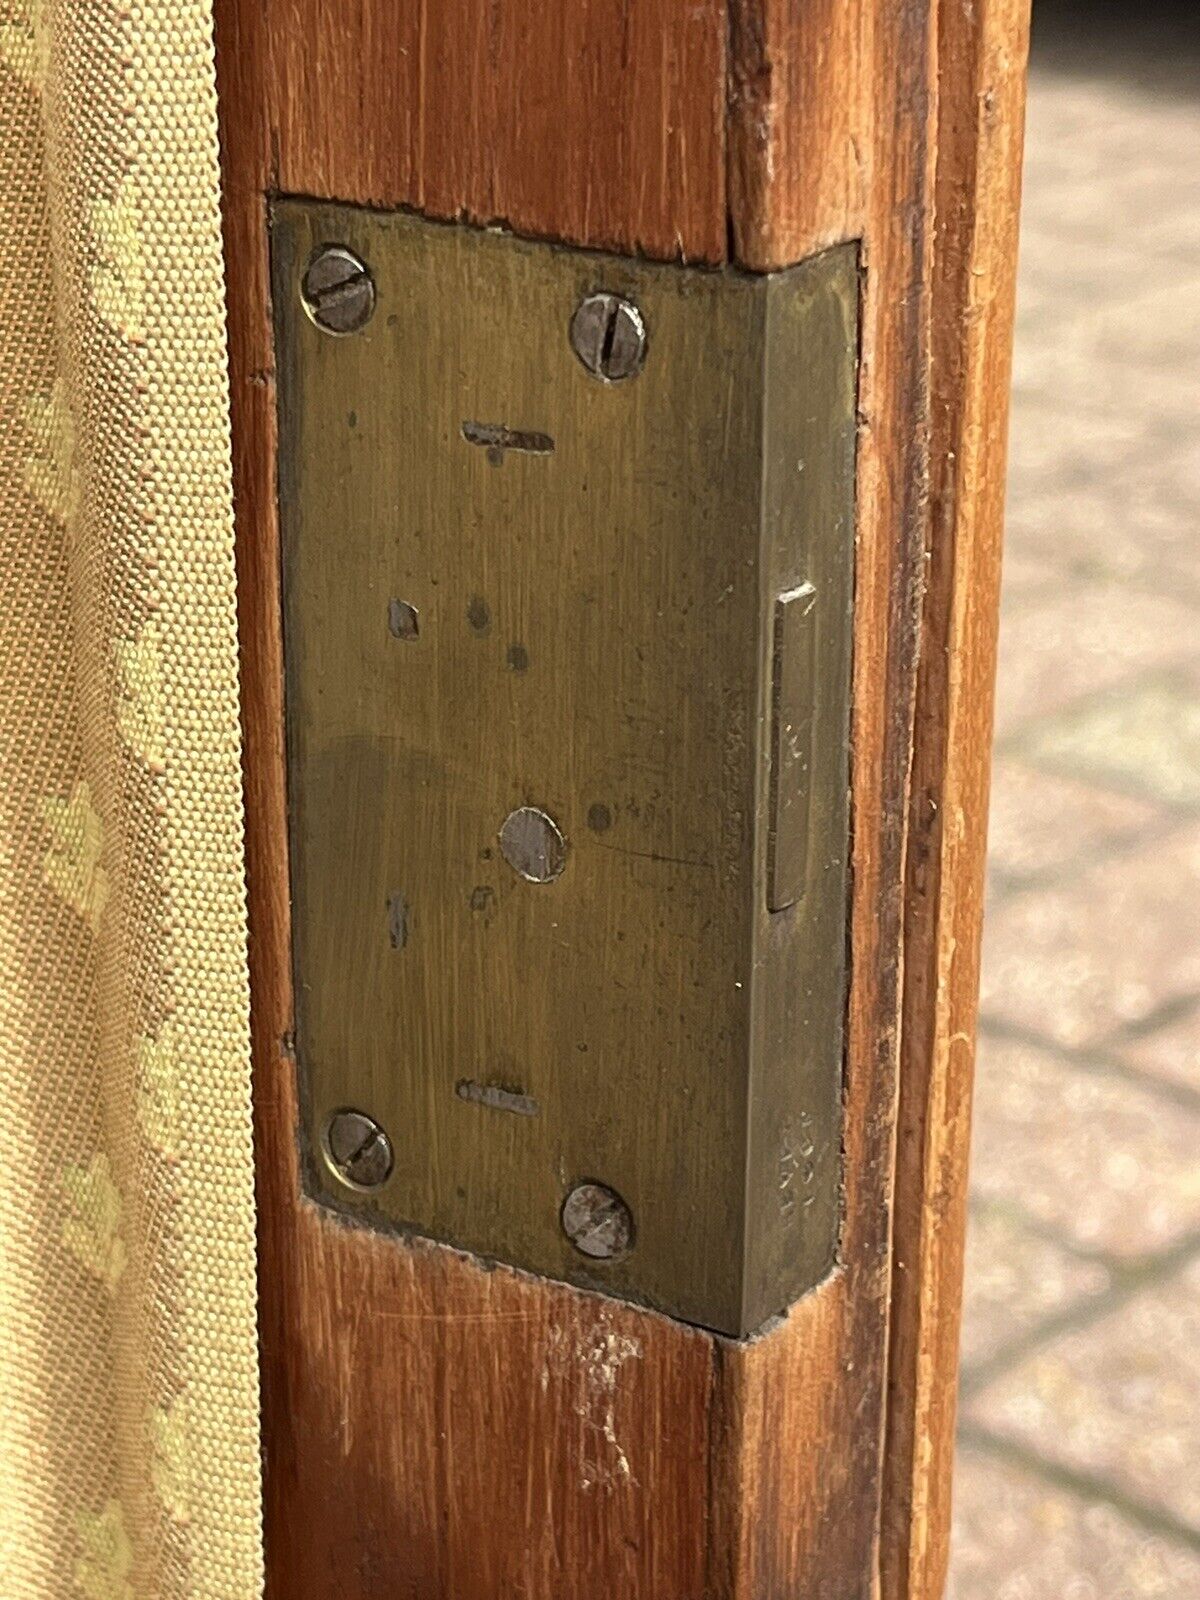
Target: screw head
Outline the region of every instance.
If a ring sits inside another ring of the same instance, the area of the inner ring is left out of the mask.
[[[380,1187],[391,1174],[394,1159],[391,1142],[383,1128],[367,1114],[352,1109],[334,1112],[327,1123],[325,1138],[326,1156],[332,1169],[342,1182],[355,1189],[368,1190]]]
[[[561,1222],[565,1235],[580,1253],[592,1259],[609,1260],[618,1258],[626,1253],[632,1245],[634,1232],[632,1215],[626,1203],[614,1190],[596,1182],[586,1182],[575,1186],[568,1194],[562,1207]]]
[[[567,849],[565,838],[559,828],[546,813],[535,807],[522,807],[511,812],[504,822],[499,834],[500,850],[508,863],[524,880],[535,883],[547,883],[558,877],[564,869]]]
[[[322,330],[335,335],[351,334],[361,329],[370,319],[375,309],[376,293],[373,278],[367,265],[349,249],[340,245],[325,245],[320,248],[309,262],[301,282],[301,299],[309,318]]]
[[[584,367],[595,376],[613,384],[636,375],[644,363],[647,345],[646,327],[640,311],[630,301],[609,292],[600,292],[585,297],[574,313],[570,326],[571,345]]]

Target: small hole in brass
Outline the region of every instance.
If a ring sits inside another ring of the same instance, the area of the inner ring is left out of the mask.
[[[394,598],[388,601],[388,624],[390,633],[397,639],[407,642],[415,641],[419,636],[419,615],[417,607],[408,602]]]
[[[500,830],[499,839],[502,854],[510,866],[525,880],[534,883],[547,883],[558,877],[564,869],[567,849],[565,838],[553,820],[544,812],[534,807],[521,807],[509,814]]]

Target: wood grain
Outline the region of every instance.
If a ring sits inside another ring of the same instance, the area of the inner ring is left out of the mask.
[[[278,1600],[375,1597],[383,1590],[424,1600],[625,1600],[867,1600],[878,1580],[904,893],[904,836],[929,494],[929,333],[944,313],[932,293],[937,40],[933,0],[585,0],[578,5],[524,8],[491,0],[217,0],[235,438],[258,1137],[268,1592]],[[854,715],[854,878],[841,1267],[763,1338],[734,1345],[605,1299],[480,1265],[453,1252],[348,1230],[298,1200],[289,980],[272,358],[268,309],[264,194],[279,190],[509,224],[520,232],[659,257],[770,268],[859,237],[864,268]],[[917,751],[936,777],[952,758],[945,744]],[[965,392],[947,375],[942,402],[956,414]]]
[[[588,0],[556,5],[501,4],[496,0],[425,0],[407,5],[380,0],[266,0],[257,10],[254,45],[263,68],[260,89],[269,98],[275,182],[280,191],[384,206],[409,205],[429,215],[503,224],[520,233],[564,238],[653,257],[719,261],[725,254],[724,84],[726,24],[724,0]]]
[[[887,1600],[939,1600],[947,1572],[972,1081],[982,912],[1024,98],[1029,0],[941,0],[938,31],[939,93],[933,281],[931,492],[927,534],[928,559],[910,798],[904,940],[905,972],[894,1222],[894,1260],[882,1538],[883,1593]]]

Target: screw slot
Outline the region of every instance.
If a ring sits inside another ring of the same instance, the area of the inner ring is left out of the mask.
[[[570,340],[576,355],[588,371],[605,382],[614,383],[636,376],[644,363],[647,345],[646,327],[640,312],[633,303],[608,291],[586,296],[574,313],[570,327]]]
[[[365,1113],[350,1108],[334,1112],[327,1122],[325,1134],[325,1154],[331,1170],[346,1186],[360,1190],[371,1190],[381,1187],[390,1175],[394,1162],[391,1141],[381,1125]]]
[[[301,298],[305,311],[316,326],[333,335],[346,335],[359,331],[370,319],[375,309],[376,292],[373,278],[367,265],[349,249],[340,245],[324,245],[316,252],[305,271],[301,283]]]
[[[613,1260],[626,1254],[632,1245],[634,1232],[632,1215],[627,1204],[614,1190],[596,1182],[586,1182],[578,1185],[569,1192],[562,1207],[561,1224],[568,1239],[581,1254],[595,1260]]]

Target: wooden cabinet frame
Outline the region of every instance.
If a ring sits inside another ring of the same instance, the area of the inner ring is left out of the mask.
[[[866,1600],[937,1600],[944,1579],[986,794],[1026,31],[1026,0],[392,0],[217,0],[217,42],[223,137],[243,674],[258,1154],[268,1594],[281,1600],[392,1595],[421,1600]],[[272,348],[265,196],[299,194],[505,225],[518,232],[663,259],[771,270],[846,240],[862,240],[863,282],[854,697],[853,885],[842,1266],[762,1337],[736,1344],[610,1300],[346,1227],[298,1198],[283,763]]]

